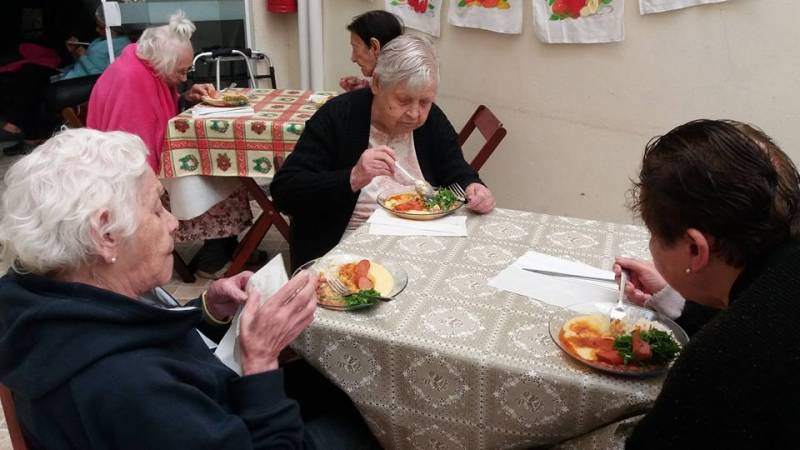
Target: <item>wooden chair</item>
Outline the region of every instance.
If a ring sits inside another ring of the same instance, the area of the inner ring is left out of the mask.
[[[13,397],[11,392],[5,385],[0,385],[0,404],[1,402],[13,450],[28,450],[29,448],[21,429],[16,414]]]
[[[474,170],[479,171],[504,138],[507,132],[503,125],[490,109],[484,105],[480,105],[472,115],[458,135],[457,142],[462,147],[473,131],[477,128],[486,141],[470,164]]]

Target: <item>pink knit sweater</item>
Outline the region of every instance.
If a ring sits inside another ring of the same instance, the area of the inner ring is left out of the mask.
[[[125,131],[138,135],[145,143],[149,150],[148,162],[157,175],[159,173],[161,153],[168,121],[177,114],[178,92],[161,79],[150,65],[136,55],[137,44],[133,44],[126,47],[119,58],[106,69],[93,88],[89,102],[87,122],[87,127],[105,131]]]

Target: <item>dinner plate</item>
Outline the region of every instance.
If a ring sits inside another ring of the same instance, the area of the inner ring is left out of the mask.
[[[551,317],[549,323],[549,333],[556,345],[572,358],[590,367],[609,373],[631,376],[656,376],[665,373],[672,363],[640,367],[635,365],[617,366],[598,361],[591,361],[581,358],[559,340],[560,332],[567,321],[578,316],[588,315],[600,313],[607,316],[616,303],[597,302],[573,304],[560,310]],[[625,311],[626,315],[623,320],[627,323],[635,323],[640,318],[659,323],[669,330],[682,349],[688,344],[689,338],[685,331],[676,323],[670,319],[652,310],[629,304],[625,304]]]
[[[378,205],[388,212],[396,216],[407,219],[421,221],[437,219],[451,214],[461,208],[465,204],[457,200],[451,208],[447,211],[429,212],[403,212],[395,211],[385,205],[385,201],[391,196],[399,194],[413,194],[416,192],[408,191],[395,191],[393,192],[385,192],[378,195],[377,200]]]
[[[217,97],[202,96],[201,99],[202,103],[208,105],[219,107],[243,107],[248,106],[250,103],[249,97],[246,102],[229,102],[224,99],[221,92],[220,95]]]
[[[308,270],[326,276],[334,276],[338,267],[342,264],[360,261],[366,259],[376,263],[384,267],[391,276],[393,280],[393,285],[390,291],[386,297],[394,298],[404,290],[408,282],[408,277],[406,271],[396,263],[379,258],[371,258],[357,255],[347,254],[336,254],[334,255],[328,255],[309,261],[298,268],[293,274],[292,277],[303,270]],[[318,305],[323,308],[340,311],[348,311],[361,309],[370,307],[383,302],[379,300],[373,300],[371,303],[348,306],[340,306],[319,301]]]

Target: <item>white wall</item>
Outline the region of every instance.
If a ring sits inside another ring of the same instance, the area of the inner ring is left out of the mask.
[[[800,55],[798,51],[800,0],[739,0],[655,15],[639,16],[637,0],[626,0],[626,39],[623,43],[595,45],[549,45],[538,42],[532,29],[531,0],[524,0],[525,21],[522,35],[505,35],[479,30],[453,27],[445,22],[449,3],[445,0],[442,36],[436,42],[441,61],[441,80],[438,101],[458,130],[478,104],[487,104],[501,119],[510,133],[480,173],[504,207],[624,222],[634,220],[624,205],[630,177],[635,177],[645,142],[653,136],[689,120],[702,117],[739,119],[761,126],[796,160],[800,158]],[[384,2],[365,0],[325,0],[325,88],[336,89],[340,75],[357,74],[357,67],[349,61],[349,35],[344,28],[354,15],[370,9],[381,9]],[[296,42],[296,26],[284,23],[285,17],[271,30],[257,29],[259,39],[286,40],[288,62],[276,60],[276,64],[296,71]],[[474,146],[472,140],[465,151],[471,157]],[[294,35],[280,35],[289,29]],[[285,87],[286,77],[278,80]]]

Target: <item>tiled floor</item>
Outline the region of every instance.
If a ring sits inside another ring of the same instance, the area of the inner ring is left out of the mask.
[[[187,301],[197,297],[206,289],[210,281],[198,277],[194,283],[190,284],[184,283],[174,274],[173,278],[165,287],[173,296],[182,301]],[[261,243],[259,248],[266,251],[270,257],[279,253],[283,256],[286,267],[289,267],[288,254],[288,244],[273,227]],[[0,416],[0,450],[12,450],[4,416]],[[199,247],[200,243],[176,244],[178,251],[185,260],[189,261],[194,253]],[[19,157],[9,157],[0,155],[0,180],[4,177],[7,170]],[[8,263],[0,260],[0,274],[4,274],[7,269]],[[255,202],[251,202],[254,215],[260,214],[260,210]],[[5,189],[5,185],[0,181],[0,194]]]

